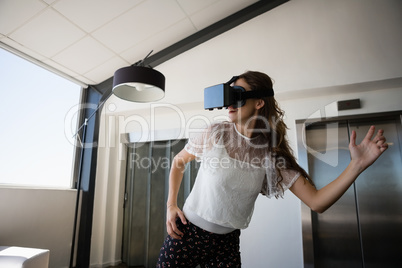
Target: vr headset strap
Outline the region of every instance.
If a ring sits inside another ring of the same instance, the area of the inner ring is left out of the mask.
[[[230,83],[231,84],[240,78],[238,77],[240,76],[234,76],[225,84],[228,84],[230,87]]]
[[[244,100],[254,98],[258,98],[274,96],[274,92],[272,88],[268,90],[257,90],[237,92],[238,100]],[[239,76],[233,76],[226,84],[230,86],[232,83],[239,79]]]
[[[243,100],[254,98],[258,98],[274,96],[273,91],[272,89],[268,90],[257,90],[240,92],[240,99]]]

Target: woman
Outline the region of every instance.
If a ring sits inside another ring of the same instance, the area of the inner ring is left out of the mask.
[[[167,202],[167,229],[168,235],[161,249],[157,267],[195,267],[199,264],[203,267],[240,267],[239,237],[241,229],[246,228],[250,222],[255,201],[259,193],[272,197],[281,197],[286,189],[290,189],[296,196],[313,210],[321,214],[338,200],[361,173],[377,159],[388,147],[382,130],[379,130],[373,139],[375,128],[371,127],[361,144],[356,145],[356,132],[352,132],[349,146],[351,157],[350,163],[340,176],[320,190],[316,189],[309,176],[297,163],[288,144],[286,137],[286,126],[283,120],[283,113],[279,108],[273,96],[272,81],[266,74],[249,71],[239,76],[233,85],[237,87],[243,87],[246,91],[263,90],[272,92],[269,97],[249,99],[243,104],[233,105],[228,108],[230,121],[211,125],[202,133],[190,138],[188,144],[173,160],[169,181],[169,194]],[[181,211],[177,206],[177,197],[186,163],[196,159],[202,162],[193,188]]]

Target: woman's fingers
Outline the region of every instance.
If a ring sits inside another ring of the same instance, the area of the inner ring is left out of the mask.
[[[179,218],[181,219],[182,223],[186,225],[187,223],[186,219],[183,212],[180,211],[178,214]]]
[[[167,229],[168,233],[172,238],[177,239],[181,239],[183,235],[183,233],[178,229],[175,221],[170,222],[170,220],[167,225]]]
[[[373,140],[373,141],[377,143],[377,145],[381,145],[385,143],[386,141],[385,135],[384,137],[383,135],[384,131],[381,129],[380,129],[377,134]]]
[[[380,129],[377,133],[373,140],[372,140],[382,153],[384,151],[388,148],[388,144],[386,143],[386,139],[384,135],[384,130]]]
[[[167,227],[167,231],[170,236],[175,239],[180,239],[182,238],[184,234],[178,229],[176,222],[177,218],[180,218],[183,224],[187,224],[187,222],[183,212],[176,206],[170,206],[172,207],[168,208],[167,215],[167,221],[166,223]]]
[[[351,134],[350,141],[350,142],[349,146],[351,147],[355,147],[356,145],[356,132],[353,130]]]
[[[371,140],[371,139],[373,136],[375,132],[375,126],[371,126],[368,131],[365,137],[365,139]],[[377,135],[378,137],[378,132]]]

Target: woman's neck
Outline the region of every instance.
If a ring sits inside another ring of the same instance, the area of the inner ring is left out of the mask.
[[[248,123],[247,126],[243,124],[238,123],[234,123],[236,124],[236,128],[238,131],[240,133],[246,137],[251,138],[252,138],[254,134],[254,130],[255,122],[253,119],[253,121]]]

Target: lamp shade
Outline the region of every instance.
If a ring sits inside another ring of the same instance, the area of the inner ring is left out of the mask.
[[[160,100],[164,97],[165,89],[165,78],[163,74],[151,68],[146,67],[142,66],[129,66],[117,70],[114,75],[113,82],[113,93],[118,97],[125,100],[136,102],[148,102]]]

